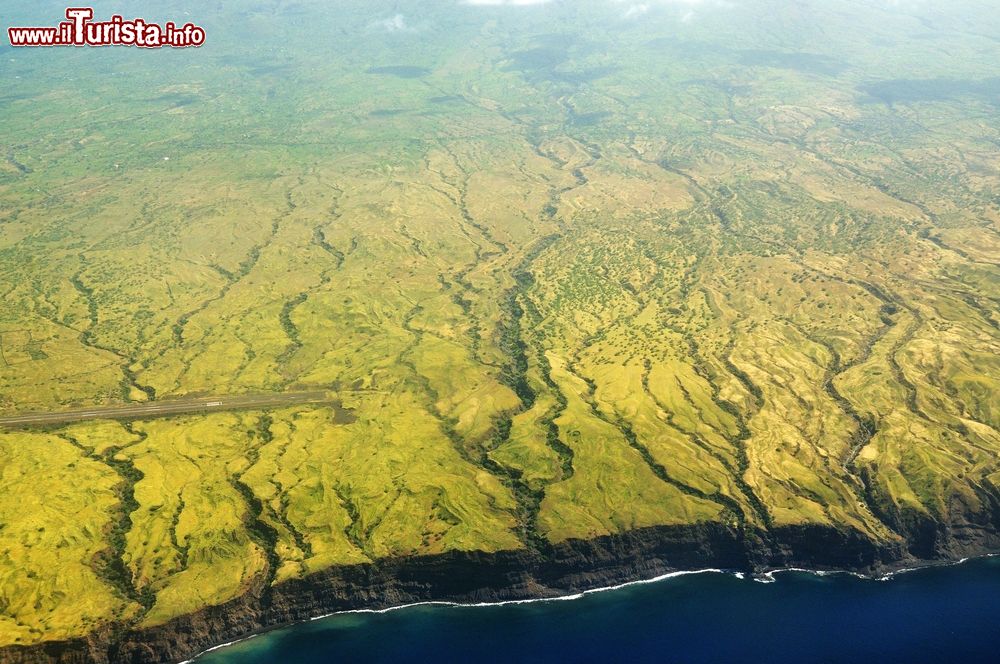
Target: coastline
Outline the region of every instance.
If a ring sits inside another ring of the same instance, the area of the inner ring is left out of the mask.
[[[418,607],[481,608],[568,601],[574,601],[590,595],[620,590],[636,586],[660,583],[681,577],[705,574],[719,574],[732,576],[740,580],[747,579],[747,573],[742,571],[713,568],[694,570],[678,570],[647,579],[638,579],[610,586],[587,589],[573,594],[560,596],[472,603],[430,600],[405,604],[379,609],[362,608],[331,612],[288,624],[263,628],[246,636],[212,646],[179,663],[184,664],[196,664],[204,655],[257,638],[273,631],[343,615],[362,614],[384,614]],[[775,575],[789,573],[811,574],[820,577],[844,575],[872,582],[890,582],[900,575],[937,568],[961,566],[966,563],[1000,556],[999,552],[966,557],[950,561],[928,561],[923,565],[902,568],[879,575],[868,575],[849,570],[810,569],[795,567],[780,568],[754,573],[750,580],[767,584],[776,582]]]
[[[569,601],[590,593],[610,591],[631,585],[653,583],[677,576],[704,573],[729,573],[764,580],[784,572],[799,571],[820,575],[847,574],[877,580],[928,567],[958,564],[968,559],[1000,554],[1000,535],[992,528],[964,530],[958,539],[952,533],[935,548],[941,555],[930,559],[912,555],[902,543],[877,544],[855,532],[813,527],[782,528],[768,533],[745,533],[716,523],[691,526],[653,527],[587,540],[573,540],[554,545],[548,551],[452,552],[332,568],[267,588],[258,583],[234,599],[143,630],[108,630],[79,639],[0,649],[0,664],[175,662],[195,660],[199,655],[276,629],[337,614],[393,611],[417,605],[438,604],[474,607],[545,601]]]
[[[569,595],[488,602],[466,603],[435,600],[416,602],[379,609],[360,608],[332,612],[284,625],[265,628],[240,638],[210,647],[179,664],[192,664],[208,653],[251,640],[260,636],[279,629],[322,620],[336,616],[358,614],[384,614],[419,607],[434,606],[456,608],[481,608],[577,600],[587,595],[614,591],[634,586],[657,583],[678,577],[712,573],[734,575],[742,579],[742,572],[711,568],[697,570],[680,570],[663,574],[654,578],[634,580],[611,586],[588,589]]]

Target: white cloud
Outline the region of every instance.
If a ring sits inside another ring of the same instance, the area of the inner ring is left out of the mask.
[[[464,0],[463,4],[475,6],[525,6],[545,4],[552,0]]]
[[[648,9],[652,5],[658,5],[662,6],[677,5],[687,6],[698,5],[716,5],[729,4],[718,0],[651,0],[651,5],[632,5],[635,6],[643,6]],[[612,0],[613,2],[620,3],[626,2],[628,0]]]
[[[622,19],[632,19],[650,12],[658,8],[672,8],[677,12],[677,18],[683,23],[691,23],[703,9],[716,8],[730,8],[735,5],[729,0],[647,0],[641,3],[636,3],[632,0],[609,0],[615,4],[623,4],[630,3],[622,15]]]
[[[377,25],[384,30],[391,33],[398,32],[409,32],[413,30],[406,22],[405,17],[401,14],[397,14],[391,17],[378,22]]]
[[[686,23],[694,19],[696,9],[716,7],[721,8],[733,7],[734,3],[730,0],[607,0],[613,4],[625,5],[621,15],[624,20],[634,19],[651,12],[655,9],[672,7],[679,12],[678,19]],[[460,4],[471,6],[495,7],[504,6],[531,6],[545,4],[559,0],[459,0]]]
[[[623,14],[623,18],[628,19],[642,15],[648,12],[650,8],[648,4],[632,4]]]

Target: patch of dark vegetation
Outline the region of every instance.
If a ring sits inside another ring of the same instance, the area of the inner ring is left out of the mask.
[[[27,166],[16,159],[13,153],[8,153],[6,159],[7,163],[9,164],[22,174],[29,174],[33,173],[33,169]]]
[[[605,119],[611,116],[612,113],[605,111],[598,111],[579,114],[574,113],[569,120],[571,124],[578,127],[586,127],[598,125]]]
[[[120,368],[123,377],[120,386],[120,397],[122,401],[127,402],[131,401],[131,390],[135,389],[145,393],[150,400],[156,399],[155,389],[138,383],[136,375],[131,367],[135,364],[135,360],[108,346],[99,344],[96,340],[94,333],[99,324],[98,305],[94,290],[85,284],[82,279],[82,269],[70,277],[70,283],[74,288],[84,299],[87,305],[89,323],[87,329],[80,333],[80,342],[85,346],[113,354],[121,361]],[[81,262],[85,262],[84,256],[80,255]],[[178,334],[175,327],[174,333]]]
[[[19,94],[14,94],[0,95],[0,105],[8,104],[14,102],[33,98],[35,95],[27,93],[21,93]]]
[[[279,318],[282,329],[289,340],[289,344],[277,359],[279,365],[286,363],[295,353],[303,347],[299,331],[292,319],[292,315],[295,309],[306,301],[308,293],[300,293],[299,295],[285,302],[279,315]]]
[[[730,344],[727,347],[727,351],[722,360],[727,369],[743,386],[753,397],[756,406],[759,410],[764,405],[764,397],[763,392],[759,386],[754,383],[747,373],[738,367],[732,362],[731,357],[734,342],[730,340]]]
[[[259,260],[262,248],[260,245],[256,245],[250,249],[247,257],[239,264],[238,277],[236,278],[241,278],[247,276]]]
[[[523,477],[523,473],[518,469],[503,465],[494,460],[489,454],[509,439],[513,419],[506,415],[497,419],[491,442],[481,456],[480,464],[495,475],[499,477],[512,492],[517,505],[517,531],[521,540],[536,552],[546,552],[551,550],[551,543],[537,530],[537,522],[545,492],[542,486],[529,484]]]
[[[203,311],[214,302],[224,298],[235,283],[249,274],[259,261],[261,251],[273,241],[279,230],[281,219],[293,212],[295,208],[290,191],[286,193],[287,211],[272,221],[270,235],[263,243],[253,246],[246,257],[239,265],[238,271],[235,275],[225,270],[220,271],[226,281],[218,293],[213,297],[206,299],[196,308],[181,315],[171,327],[175,343],[180,344],[184,342],[183,335],[187,324],[193,316]],[[226,278],[226,274],[232,275]]]
[[[694,60],[702,61],[715,60],[734,61],[740,65],[750,67],[756,66],[787,70],[807,74],[833,77],[841,74],[849,68],[848,63],[826,55],[808,52],[755,49],[736,49],[727,47],[720,44],[664,37],[651,40],[645,43],[646,48],[670,55],[671,59]]]
[[[365,71],[369,74],[391,76],[404,79],[414,79],[421,78],[430,74],[431,70],[424,67],[400,65],[371,67]]]
[[[243,56],[231,55],[223,55],[216,58],[215,62],[222,66],[239,69],[254,77],[277,76],[284,76],[294,72],[295,66],[289,61],[284,62],[273,59],[266,59],[254,60]]]
[[[263,444],[267,444],[273,441],[274,437],[270,427],[273,425],[273,419],[270,415],[264,414],[257,421],[256,429],[253,433]]]
[[[421,257],[426,259],[427,255],[424,250],[422,241],[410,233],[405,225],[401,225],[398,230],[399,234],[408,240],[414,252]]]
[[[555,421],[565,410],[568,403],[567,399],[551,376],[551,365],[543,351],[539,350],[537,358],[544,382],[551,391],[556,401],[555,406],[545,415],[543,422],[546,428],[546,443],[560,458],[561,464],[562,480],[569,479],[574,473],[573,461],[575,455],[573,449],[564,442],[559,434],[559,429]]]
[[[333,411],[333,420],[334,424],[343,425],[351,424],[357,421],[357,417],[354,410],[344,407],[339,403],[333,403],[331,407]]]
[[[694,361],[694,370],[710,386],[712,403],[731,416],[737,425],[736,435],[723,432],[724,436],[732,445],[736,455],[736,470],[733,474],[733,478],[768,531],[773,525],[769,510],[745,479],[750,466],[747,444],[752,435],[748,422],[748,417],[737,404],[722,397],[718,384],[718,378],[710,364],[705,361],[697,342],[693,336],[687,335],[685,338],[690,356]],[[725,355],[727,361],[732,351],[732,339]]]
[[[136,588],[132,574],[123,561],[126,548],[126,536],[133,526],[131,516],[140,506],[134,494],[135,485],[144,478],[144,474],[134,466],[131,460],[119,455],[119,447],[107,449],[103,456],[104,463],[113,469],[123,480],[114,488],[121,504],[117,519],[113,524],[108,536],[111,547],[108,553],[112,554],[103,559],[105,573],[115,580],[118,587],[126,592],[127,596],[141,604],[147,612],[155,603],[155,594],[149,586]]]
[[[41,341],[33,340],[26,345],[26,350],[29,356],[32,361],[44,360],[49,358],[49,355],[43,350]]]
[[[196,103],[202,99],[199,95],[191,93],[168,93],[144,100],[148,103],[167,106],[169,108],[178,108],[188,106]]]
[[[242,496],[247,508],[244,521],[249,536],[265,553],[267,564],[265,575],[264,594],[265,598],[269,596],[270,589],[282,560],[277,552],[279,535],[276,529],[264,520],[265,506],[249,485],[242,481],[243,474],[230,477],[230,484]],[[271,430],[272,418],[265,414],[259,418],[256,427],[256,435],[251,436],[251,440],[256,439],[260,441],[247,449],[248,469],[253,467],[259,460],[261,446],[273,441],[273,434]]]
[[[630,446],[639,453],[648,467],[661,481],[672,486],[684,494],[704,500],[716,503],[740,523],[742,528],[746,518],[740,504],[735,500],[719,491],[709,494],[670,476],[665,467],[654,458],[648,447],[641,442],[630,425],[623,419],[612,421],[602,415],[598,414],[599,418],[618,428]],[[599,413],[593,400],[593,386],[591,386],[591,404],[594,412]]]
[[[576,33],[563,32],[534,35],[531,39],[532,43],[545,47],[563,50],[568,50],[572,48],[581,49],[586,49],[591,48],[595,45],[589,40]]]
[[[890,106],[900,103],[937,102],[972,98],[996,106],[1000,105],[1000,76],[983,79],[966,79],[944,78],[920,79],[897,79],[873,82],[859,86],[858,90],[861,94],[861,103],[883,103]]]
[[[752,90],[750,86],[738,84],[730,80],[720,79],[697,78],[683,81],[680,85],[689,86],[700,86],[717,90],[729,96],[737,96],[750,93]]]
[[[500,380],[519,396],[521,404],[518,412],[525,412],[534,406],[538,397],[527,377],[529,362],[529,345],[525,339],[524,319],[526,312],[520,301],[535,282],[529,269],[533,261],[557,239],[559,235],[550,235],[540,240],[525,255],[515,268],[513,274],[515,285],[507,291],[502,302],[503,320],[497,331],[497,344],[508,360],[501,369]],[[510,414],[504,414],[494,420],[494,431],[487,447],[481,453],[478,463],[500,478],[513,493],[518,506],[518,529],[520,537],[529,547],[538,552],[550,551],[551,545],[537,529],[538,516],[545,494],[544,483],[528,483],[520,470],[499,463],[489,455],[509,440],[513,422]],[[554,420],[566,405],[566,400],[549,376],[549,367],[543,352],[539,349],[537,353],[546,385],[552,390],[558,404],[545,414],[547,445],[557,453],[562,463],[562,480],[573,474],[572,462],[573,451],[561,441]]]
[[[509,359],[501,374],[501,380],[517,394],[522,403],[522,410],[528,410],[533,406],[537,397],[527,380],[528,358],[528,346],[524,339],[523,319],[526,312],[518,300],[534,285],[534,277],[528,269],[533,261],[559,237],[551,235],[536,243],[534,247],[528,251],[513,273],[515,284],[505,295],[502,305],[504,316],[503,321],[498,331],[498,345],[505,355]]]
[[[212,263],[208,266],[222,276],[225,280],[230,281],[235,281],[237,278],[235,274],[221,265],[217,263]]]
[[[757,66],[790,70],[803,73],[826,76],[836,76],[844,72],[847,68],[847,64],[834,58],[825,55],[801,52],[790,52],[766,50],[747,50],[738,52],[739,63],[746,66]]]
[[[145,385],[138,382],[138,377],[128,364],[123,364],[122,369],[126,381],[130,386],[135,388],[142,392],[146,395],[147,400],[152,401],[156,400],[156,391],[154,387],[149,385]]]
[[[824,347],[830,355],[831,361],[826,370],[823,385],[824,390],[830,397],[854,423],[855,428],[849,440],[849,452],[841,465],[855,477],[859,486],[859,497],[885,526],[891,530],[898,526],[893,516],[876,497],[866,468],[857,468],[856,458],[878,432],[879,423],[874,414],[869,412],[859,412],[850,401],[840,393],[835,384],[835,379],[851,369],[868,361],[874,347],[896,324],[891,318],[897,311],[896,307],[886,299],[878,312],[882,325],[866,340],[861,352],[851,362],[844,362],[840,354],[832,344],[816,335],[806,335],[810,340]],[[865,283],[861,286],[871,294],[879,293],[880,301],[884,295],[875,285]],[[860,286],[862,282],[852,282]]]
[[[127,535],[134,525],[130,515],[140,508],[134,492],[136,484],[144,478],[144,474],[134,466],[131,460],[119,454],[122,446],[109,447],[101,455],[65,433],[58,436],[75,447],[87,458],[108,467],[118,475],[120,479],[113,489],[118,500],[118,506],[104,534],[108,546],[95,554],[92,560],[93,569],[122,596],[139,604],[142,608],[142,615],[149,611],[155,603],[155,594],[149,586],[138,587],[131,571],[125,563],[124,556],[127,549]],[[127,631],[129,624],[116,627],[119,632]]]
[[[83,282],[81,278],[82,271],[75,274],[70,278],[70,282],[76,290],[84,299],[86,303],[88,312],[88,320],[89,324],[88,329],[81,333],[81,342],[85,345],[94,346],[93,330],[98,324],[98,306],[94,296],[94,291]]]
[[[673,50],[684,51],[694,53],[708,52],[710,50],[707,44],[700,42],[693,42],[682,40],[672,37],[657,37],[646,42],[642,45],[647,48],[655,50]]]
[[[523,74],[551,71],[568,60],[569,55],[565,48],[537,47],[513,52],[508,55],[508,64],[504,67],[504,71],[517,71]]]
[[[265,553],[268,565],[265,589],[270,588],[281,562],[280,557],[276,550],[279,537],[277,530],[263,520],[264,506],[260,499],[255,495],[251,488],[239,479],[232,479],[231,483],[233,487],[242,497],[247,507],[247,511],[244,521],[250,537]]]
[[[504,316],[506,322],[501,326],[499,336],[499,348],[509,360],[501,374],[501,381],[512,389],[521,401],[523,409],[528,409],[532,407],[536,399],[536,395],[529,385],[526,374],[528,368],[527,345],[522,338],[522,319],[524,315],[524,311],[517,300],[517,289],[512,289],[507,295],[502,305]],[[524,273],[519,273],[516,277],[524,276]]]
[[[171,517],[171,524],[169,533],[171,544],[178,555],[178,565],[181,570],[186,569],[188,564],[189,550],[189,544],[181,544],[178,538],[177,533],[181,516],[185,510],[186,504],[182,495],[179,498],[177,506]]]
[[[255,77],[275,76],[280,77],[291,73],[295,68],[289,64],[276,64],[262,64],[251,66],[246,69],[247,73]]]
[[[328,242],[322,228],[317,226],[313,231],[312,242],[329,254],[334,258],[338,269],[342,266],[345,259],[344,254]]]
[[[466,299],[459,293],[454,293],[451,298],[454,303],[462,309],[464,315],[469,316],[471,313],[472,303],[470,300]]]
[[[366,551],[365,541],[370,533],[363,533],[361,514],[357,506],[341,485],[333,484],[332,488],[348,515],[350,522],[343,530],[347,538],[355,547],[361,551]]]
[[[619,71],[621,67],[609,65],[597,65],[589,67],[579,67],[574,65],[574,61],[578,61],[583,58],[589,49],[576,45],[555,43],[512,52],[507,55],[502,70],[517,72],[530,81],[537,82],[546,81],[551,83],[578,86],[593,82],[611,75]]]
[[[575,71],[560,71],[554,72],[551,76],[552,80],[565,82],[575,84],[581,84],[590,83],[618,72],[621,68],[617,66],[609,66],[597,66]]]

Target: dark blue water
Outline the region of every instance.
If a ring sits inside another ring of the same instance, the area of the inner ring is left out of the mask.
[[[511,662],[1000,662],[1000,557],[899,575],[888,581],[870,581],[844,575],[820,577],[802,573],[779,573],[774,583],[764,584],[720,574],[691,575],[585,596],[577,600],[487,607],[420,606],[379,614],[345,614],[273,632],[203,656],[198,664],[393,662],[476,663]]]

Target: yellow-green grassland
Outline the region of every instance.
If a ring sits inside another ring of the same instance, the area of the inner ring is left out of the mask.
[[[864,569],[916,560],[943,560],[1000,549],[1000,17],[985,0],[956,3],[986,18],[975,24],[940,13],[924,21],[908,3],[826,2],[655,3],[641,22],[611,0],[488,6],[451,1],[380,3],[265,0],[210,4],[156,3],[163,22],[196,10],[209,39],[201,49],[0,49],[0,418],[274,393],[323,392],[327,400],[159,417],[73,417],[37,425],[0,425],[0,657],[42,657],[46,643],[113,643],[203,612],[346,570],[451,556],[523,555],[540,561],[579,545],[641,533],[726,532],[743,548],[750,568],[780,560]],[[14,3],[11,24],[55,24],[63,11],[50,3]]]

